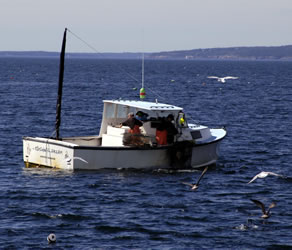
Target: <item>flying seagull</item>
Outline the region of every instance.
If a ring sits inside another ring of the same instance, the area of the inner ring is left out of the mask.
[[[212,76],[208,76],[208,78],[213,79],[217,79],[217,81],[224,83],[227,81],[225,80],[234,79],[238,79],[238,77],[229,76],[223,77]]]
[[[191,186],[191,190],[195,190],[198,189],[200,180],[201,180],[204,175],[208,169],[208,165],[203,171],[201,174],[201,175],[198,180],[195,184],[187,183],[183,182],[183,184],[185,184]]]
[[[270,214],[270,209],[276,206],[276,203],[274,202],[272,202],[267,210],[265,210],[265,207],[263,203],[257,200],[255,200],[251,199],[251,201],[255,203],[256,205],[262,209],[263,215],[260,217],[266,219],[270,217],[271,213]]]
[[[277,176],[280,177],[285,178],[284,176],[271,172],[267,172],[263,171],[261,172],[252,178],[248,183],[249,184],[256,180],[258,178],[264,178],[268,176],[269,175]]]

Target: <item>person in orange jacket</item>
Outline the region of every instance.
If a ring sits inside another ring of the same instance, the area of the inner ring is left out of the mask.
[[[139,127],[143,125],[143,123],[134,117],[134,112],[133,114],[132,112],[128,114],[128,119],[119,125],[121,126],[119,127],[126,126],[130,127],[130,133],[133,134],[140,134],[141,132],[140,133],[140,129]]]

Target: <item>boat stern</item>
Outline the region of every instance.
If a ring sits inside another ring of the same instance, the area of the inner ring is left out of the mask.
[[[66,145],[70,143],[68,143],[61,141],[53,139],[46,138],[32,137],[23,137],[23,159],[26,167],[45,167],[65,169],[69,170],[73,169],[73,160],[74,154],[73,145]]]

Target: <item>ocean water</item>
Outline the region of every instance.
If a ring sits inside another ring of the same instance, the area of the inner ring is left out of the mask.
[[[72,172],[46,169],[25,169],[22,156],[22,136],[51,136],[54,130],[59,61],[55,59],[13,58],[0,58],[0,87],[1,101],[0,124],[0,189],[1,193],[0,226],[0,249],[7,249],[284,249],[292,249],[292,180],[290,171],[292,166],[292,117],[292,62],[214,61],[145,61],[145,84],[147,100],[165,102],[184,107],[186,114],[196,122],[212,127],[226,126],[228,135],[221,145],[221,156],[216,166],[212,166],[205,175],[198,190],[193,191],[181,182],[195,182],[200,174],[200,170],[157,170],[153,171],[115,170],[85,171]],[[101,120],[103,99],[123,98],[138,99],[141,85],[141,62],[136,60],[96,60],[67,58],[66,62],[63,94],[61,136],[98,134]],[[272,215],[266,220],[261,219],[261,210],[250,199],[260,200],[267,206],[273,202],[277,204],[271,211]],[[246,184],[260,171],[271,171],[282,175],[287,178],[271,176]],[[222,83],[206,77],[211,75],[220,76],[232,75],[240,78]],[[57,238],[56,244],[49,244],[46,237],[53,232]],[[253,221],[246,228],[249,219]]]

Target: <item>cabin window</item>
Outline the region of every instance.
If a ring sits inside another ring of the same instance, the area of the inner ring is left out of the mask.
[[[202,138],[200,131],[191,131],[191,135],[194,140]]]
[[[117,106],[117,118],[126,118],[128,113],[128,108],[126,106],[118,105]]]
[[[114,118],[114,104],[107,104],[106,107],[106,118]]]
[[[132,107],[129,107],[129,114],[131,112],[135,114],[136,114],[136,108]]]

